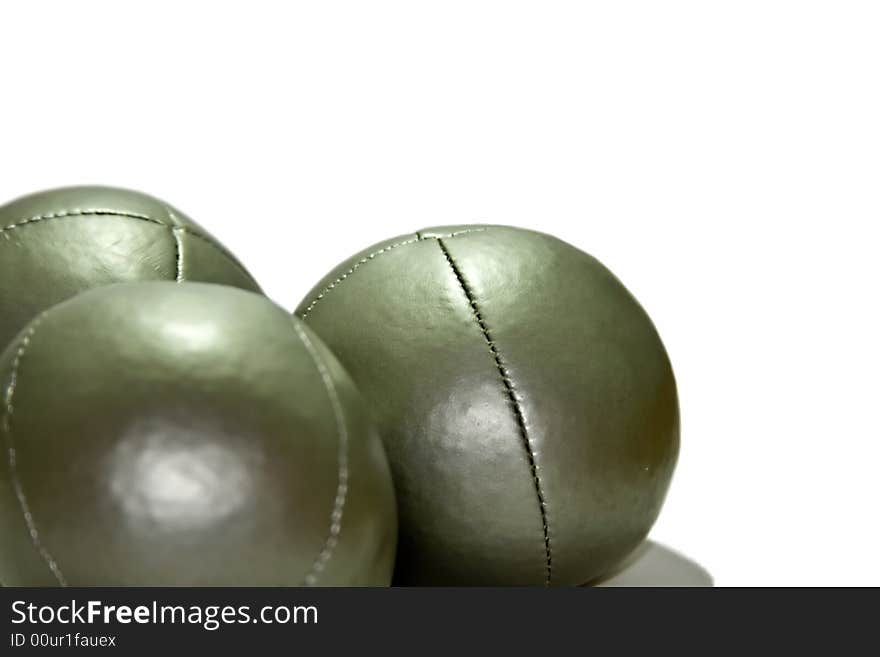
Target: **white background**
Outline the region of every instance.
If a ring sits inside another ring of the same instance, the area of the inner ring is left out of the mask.
[[[880,464],[878,266],[880,200],[880,9],[872,2],[444,2],[180,3],[4,2],[0,11],[0,201],[50,186],[100,182],[138,188],[179,206],[237,252],[272,297],[290,309],[334,263],[377,240],[430,225],[475,222],[508,223],[553,233],[602,259],[629,286],[655,320],[671,355],[680,386],[683,426],[681,459],[667,504],[651,536],[702,564],[720,585],[880,584],[878,510]]]

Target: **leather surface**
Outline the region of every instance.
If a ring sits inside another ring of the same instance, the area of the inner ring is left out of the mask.
[[[647,533],[659,513],[678,455],[679,419],[675,382],[666,352],[648,316],[621,283],[596,259],[549,235],[501,226],[444,226],[384,241],[342,263],[313,288],[296,311],[338,356],[372,406],[388,453],[398,497],[400,532],[395,583],[411,585],[575,585],[594,580],[633,549]]]
[[[55,189],[25,196],[0,207],[0,350],[4,347],[27,322],[43,310],[86,289],[109,283],[145,280],[192,280],[224,284],[259,292],[259,286],[236,259],[210,235],[184,214],[158,199],[133,191],[115,188],[89,186]]]
[[[0,379],[5,394],[1,427],[9,460],[0,469],[0,580],[7,585],[388,585],[392,573],[397,529],[393,489],[383,449],[359,393],[336,359],[306,326],[260,295],[223,286],[195,283],[123,283],[91,290],[47,310],[24,329],[0,357]]]

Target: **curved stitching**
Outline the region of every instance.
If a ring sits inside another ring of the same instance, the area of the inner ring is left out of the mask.
[[[144,221],[172,229],[178,229],[183,232],[205,241],[230,260],[255,286],[260,287],[253,277],[237,259],[234,255],[211,238],[188,226],[170,224],[147,215],[132,212],[106,209],[73,209],[29,217],[0,228],[0,234],[9,239],[8,233],[19,228],[53,219],[82,216],[113,216]]]
[[[419,233],[416,233],[416,237],[391,244],[367,255],[359,260],[347,271],[331,283],[324,287],[318,295],[309,303],[300,316],[304,321],[314,308],[327,294],[352,275],[357,269],[378,257],[396,248],[428,239],[433,239],[450,238],[470,233],[481,232],[488,230],[488,227],[474,229],[467,229],[442,235],[423,236]]]
[[[100,216],[104,215],[117,216],[144,221],[164,226],[168,225],[163,222],[143,214],[105,209],[75,209],[71,210],[65,210],[26,218],[19,221],[0,228],[0,235],[21,227],[53,219],[78,216]]]
[[[418,231],[416,234],[420,240],[451,238],[466,234],[484,232],[490,229],[488,227],[483,227],[479,228],[465,229],[444,234],[430,235],[422,235],[422,231]]]
[[[492,355],[505,390],[513,410],[526,452],[538,501],[542,524],[546,561],[546,572],[545,585],[550,586],[552,574],[552,561],[550,535],[547,517],[547,506],[538,472],[539,468],[536,461],[532,443],[527,428],[525,418],[516,391],[500,353],[479,308],[474,294],[467,284],[462,273],[454,261],[441,238],[437,242],[453,273],[465,295],[480,329]]]
[[[12,364],[10,377],[5,394],[5,409],[3,421],[3,426],[7,439],[9,475],[33,545],[35,549],[45,562],[61,586],[68,585],[57,563],[40,539],[17,469],[17,456],[11,426],[11,422],[14,411],[13,401],[22,359],[27,348],[30,343],[39,324],[49,312],[44,310],[31,324],[30,328],[21,340]]]
[[[355,263],[350,269],[324,288],[308,305],[301,315],[301,319],[305,319],[313,309],[328,293],[354,273],[357,269],[375,258],[396,248],[417,242],[421,239],[417,237],[392,244],[369,254]]]
[[[341,402],[329,372],[311,341],[296,319],[292,317],[295,330],[318,370],[332,406],[338,433],[338,477],[336,494],[330,517],[330,530],[321,550],[304,579],[305,586],[314,586],[330,558],[337,544],[348,490],[348,433]]]

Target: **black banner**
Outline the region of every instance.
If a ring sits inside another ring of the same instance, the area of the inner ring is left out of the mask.
[[[366,649],[413,653],[441,650],[463,655],[481,649],[552,654],[575,647],[581,653],[598,643],[626,651],[638,648],[678,648],[695,645],[709,651],[738,644],[743,648],[764,649],[775,643],[783,648],[807,641],[812,648],[872,647],[875,640],[867,634],[876,621],[877,590],[617,589],[282,589],[82,588],[52,589],[0,588],[4,625],[0,654],[11,655],[37,650],[78,650],[92,648],[123,655],[190,650],[277,648],[286,652],[319,651],[334,653]]]

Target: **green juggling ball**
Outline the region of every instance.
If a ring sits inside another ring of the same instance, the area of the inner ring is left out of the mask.
[[[196,283],[150,282],[109,285],[85,292],[39,314],[14,339],[0,358],[3,399],[0,422],[7,460],[0,469],[0,577],[4,585],[169,585],[388,585],[392,572],[397,530],[393,488],[386,458],[361,396],[340,364],[310,329],[261,295],[225,286]]]
[[[110,283],[149,280],[189,280],[223,284],[259,292],[259,287],[251,276],[229,252],[203,229],[180,211],[158,199],[133,191],[108,187],[86,186],[54,189],[25,196],[0,207],[0,350],[4,347],[29,320],[45,309],[84,290]]]
[[[296,311],[339,358],[374,409],[394,476],[401,524],[395,582],[401,584],[464,585],[579,585],[600,576],[642,541],[657,517],[678,458],[679,418],[675,381],[664,347],[648,316],[619,280],[594,258],[549,235],[503,226],[453,226],[428,229],[382,242],[346,260],[315,286]]]

